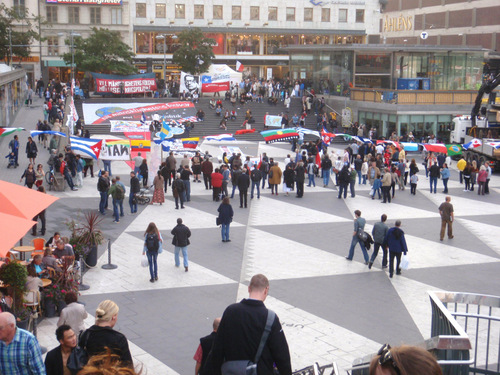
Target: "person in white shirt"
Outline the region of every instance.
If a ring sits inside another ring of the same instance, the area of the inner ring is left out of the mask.
[[[61,312],[59,319],[57,323],[57,328],[65,324],[70,326],[77,336],[78,336],[81,331],[85,330],[84,320],[87,318],[88,314],[85,309],[84,305],[77,302],[77,296],[75,292],[71,291],[66,294],[65,298],[65,302],[67,305]]]

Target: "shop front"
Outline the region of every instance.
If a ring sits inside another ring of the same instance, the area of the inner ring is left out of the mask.
[[[0,127],[10,127],[22,105],[24,104],[26,87],[26,72],[22,69],[14,70],[0,73]]]

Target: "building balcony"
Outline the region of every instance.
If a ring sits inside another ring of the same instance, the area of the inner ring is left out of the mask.
[[[477,95],[477,91],[441,91],[419,90],[396,90],[374,89],[368,89],[352,88],[350,91],[350,99],[355,101],[379,103],[386,103],[404,105],[472,105]]]

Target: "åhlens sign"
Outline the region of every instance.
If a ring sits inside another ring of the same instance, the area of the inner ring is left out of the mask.
[[[413,16],[409,15],[410,16],[404,16],[400,13],[399,17],[391,17],[385,16],[383,23],[383,32],[389,32],[408,31],[413,30],[414,25],[413,24]]]

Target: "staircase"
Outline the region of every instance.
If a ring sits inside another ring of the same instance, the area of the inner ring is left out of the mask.
[[[214,110],[210,108],[209,102],[213,97],[202,97],[196,105],[196,112],[200,107],[205,113],[205,121],[194,123],[194,129],[191,130],[189,137],[200,137],[200,142],[206,135],[216,135],[224,133],[231,133],[234,135],[237,130],[242,129],[241,124],[242,126],[246,112],[249,108],[255,121],[251,126],[257,130],[253,133],[244,134],[235,136],[236,140],[251,141],[263,141],[260,131],[264,130],[264,117],[267,111],[269,115],[288,114],[290,126],[292,124],[291,119],[295,113],[300,116],[302,109],[302,102],[300,98],[292,98],[289,113],[281,101],[276,105],[269,105],[266,100],[264,103],[250,102],[243,104],[236,103],[234,107],[237,113],[237,120],[228,120],[226,132],[218,127],[222,118],[216,115]],[[150,98],[92,98],[86,100],[87,103],[104,103],[108,104],[119,103],[128,103],[132,102],[141,103],[170,102],[179,100],[175,98],[154,99]],[[92,134],[110,134],[110,125],[90,125],[86,126],[92,136]],[[310,114],[306,119],[305,127],[316,130],[316,117],[312,110]],[[83,114],[82,100],[75,100],[75,106],[81,119],[84,119]],[[223,101],[223,113],[226,109],[230,111],[234,108],[229,101]],[[314,137],[306,136],[306,140],[314,140]],[[179,138],[186,137],[186,134],[179,136]],[[221,98],[225,97],[221,93]]]

